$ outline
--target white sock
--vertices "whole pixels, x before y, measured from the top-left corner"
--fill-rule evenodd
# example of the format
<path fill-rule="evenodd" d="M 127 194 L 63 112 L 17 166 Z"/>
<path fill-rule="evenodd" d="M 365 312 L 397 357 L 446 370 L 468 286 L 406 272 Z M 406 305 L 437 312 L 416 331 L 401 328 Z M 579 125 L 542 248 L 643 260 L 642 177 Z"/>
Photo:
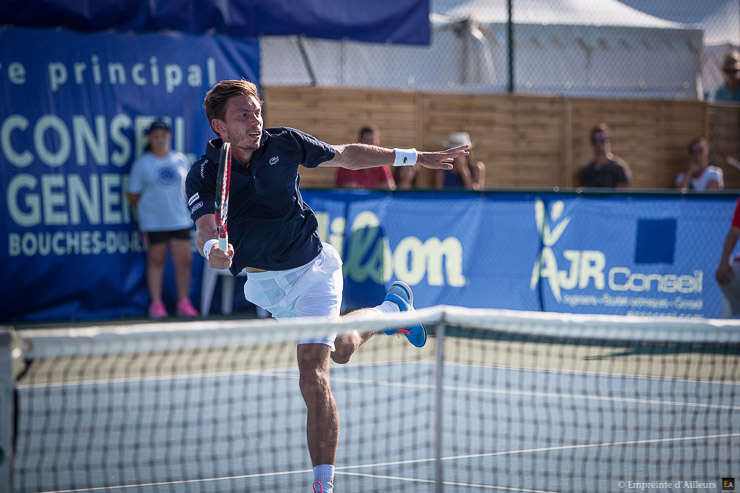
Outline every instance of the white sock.
<path fill-rule="evenodd" d="M 387 300 L 382 303 L 382 304 L 375 307 L 373 309 L 381 313 L 389 313 L 400 312 L 400 309 L 397 304 Z"/>
<path fill-rule="evenodd" d="M 314 474 L 314 481 L 317 481 L 321 483 L 322 493 L 333 493 L 334 465 L 328 464 L 321 464 L 313 468 Z"/>

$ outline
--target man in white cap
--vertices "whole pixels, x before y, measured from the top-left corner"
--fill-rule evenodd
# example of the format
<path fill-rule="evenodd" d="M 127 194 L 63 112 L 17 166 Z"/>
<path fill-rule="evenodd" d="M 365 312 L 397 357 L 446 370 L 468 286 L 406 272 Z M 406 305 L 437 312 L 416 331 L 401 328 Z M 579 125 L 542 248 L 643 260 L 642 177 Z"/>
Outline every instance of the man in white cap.
<path fill-rule="evenodd" d="M 725 55 L 722 68 L 725 79 L 725 84 L 717 88 L 710 99 L 713 102 L 740 102 L 740 79 L 737 77 L 740 70 L 740 52 L 737 50 L 731 50 Z"/>
<path fill-rule="evenodd" d="M 485 187 L 485 163 L 474 160 L 469 150 L 468 156 L 462 156 L 453 160 L 453 168 L 449 170 L 440 169 L 436 170 L 434 178 L 434 184 L 437 189 L 449 188 L 450 189 L 458 189 L 479 190 Z M 444 143 L 445 147 L 449 145 L 453 147 L 466 145 L 470 150 L 473 146 L 468 132 L 451 132 Z"/>

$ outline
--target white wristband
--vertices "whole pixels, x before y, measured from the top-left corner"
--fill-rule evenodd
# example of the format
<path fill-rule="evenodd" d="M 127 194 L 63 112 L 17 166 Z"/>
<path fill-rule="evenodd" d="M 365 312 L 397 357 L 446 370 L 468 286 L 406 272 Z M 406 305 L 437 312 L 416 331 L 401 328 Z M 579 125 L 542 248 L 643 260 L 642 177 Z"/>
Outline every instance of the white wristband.
<path fill-rule="evenodd" d="M 416 148 L 406 149 L 394 148 L 395 158 L 393 166 L 412 166 L 417 163 L 418 155 Z"/>
<path fill-rule="evenodd" d="M 215 245 L 218 245 L 218 239 L 211 239 L 206 241 L 203 248 L 203 252 L 206 259 L 209 259 L 209 256 L 212 249 Z"/>

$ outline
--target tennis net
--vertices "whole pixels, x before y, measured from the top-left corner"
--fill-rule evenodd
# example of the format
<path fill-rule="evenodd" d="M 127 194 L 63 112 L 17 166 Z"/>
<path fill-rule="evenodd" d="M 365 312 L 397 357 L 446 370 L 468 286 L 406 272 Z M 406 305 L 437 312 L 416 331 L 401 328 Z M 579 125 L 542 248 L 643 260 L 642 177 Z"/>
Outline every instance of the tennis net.
<path fill-rule="evenodd" d="M 312 468 L 306 444 L 306 410 L 299 390 L 295 346 L 298 339 L 333 331 L 372 330 L 424 321 L 433 336 L 421 350 L 393 336 L 377 335 L 361 347 L 348 365 L 332 364 L 331 383 L 341 422 L 335 481 L 335 492 L 406 491 L 411 492 L 534 491 L 619 491 L 625 489 L 720 489 L 721 480 L 740 475 L 740 324 L 731 322 L 568 315 L 436 307 L 415 312 L 330 322 L 307 319 L 284 322 L 255 321 L 183 322 L 72 329 L 11 331 L 4 356 L 13 367 L 15 399 L 4 398 L 1 417 L 9 422 L 8 406 L 15 410 L 15 422 L 3 423 L 3 430 L 15 430 L 11 458 L 0 464 L 13 491 L 174 491 L 311 491 Z"/>

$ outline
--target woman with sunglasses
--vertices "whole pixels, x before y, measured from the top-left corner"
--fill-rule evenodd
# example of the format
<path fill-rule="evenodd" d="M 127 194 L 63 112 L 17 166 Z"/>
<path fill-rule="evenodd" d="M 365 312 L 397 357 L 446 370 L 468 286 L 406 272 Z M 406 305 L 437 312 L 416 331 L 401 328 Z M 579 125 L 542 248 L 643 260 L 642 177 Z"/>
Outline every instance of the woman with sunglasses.
<path fill-rule="evenodd" d="M 684 190 L 704 191 L 705 190 L 718 190 L 724 188 L 723 173 L 721 169 L 717 167 L 708 165 L 708 158 L 709 152 L 707 140 L 702 137 L 698 137 L 691 140 L 688 145 L 689 163 L 686 171 L 679 173 L 676 179 L 675 184 L 676 188 Z"/>

